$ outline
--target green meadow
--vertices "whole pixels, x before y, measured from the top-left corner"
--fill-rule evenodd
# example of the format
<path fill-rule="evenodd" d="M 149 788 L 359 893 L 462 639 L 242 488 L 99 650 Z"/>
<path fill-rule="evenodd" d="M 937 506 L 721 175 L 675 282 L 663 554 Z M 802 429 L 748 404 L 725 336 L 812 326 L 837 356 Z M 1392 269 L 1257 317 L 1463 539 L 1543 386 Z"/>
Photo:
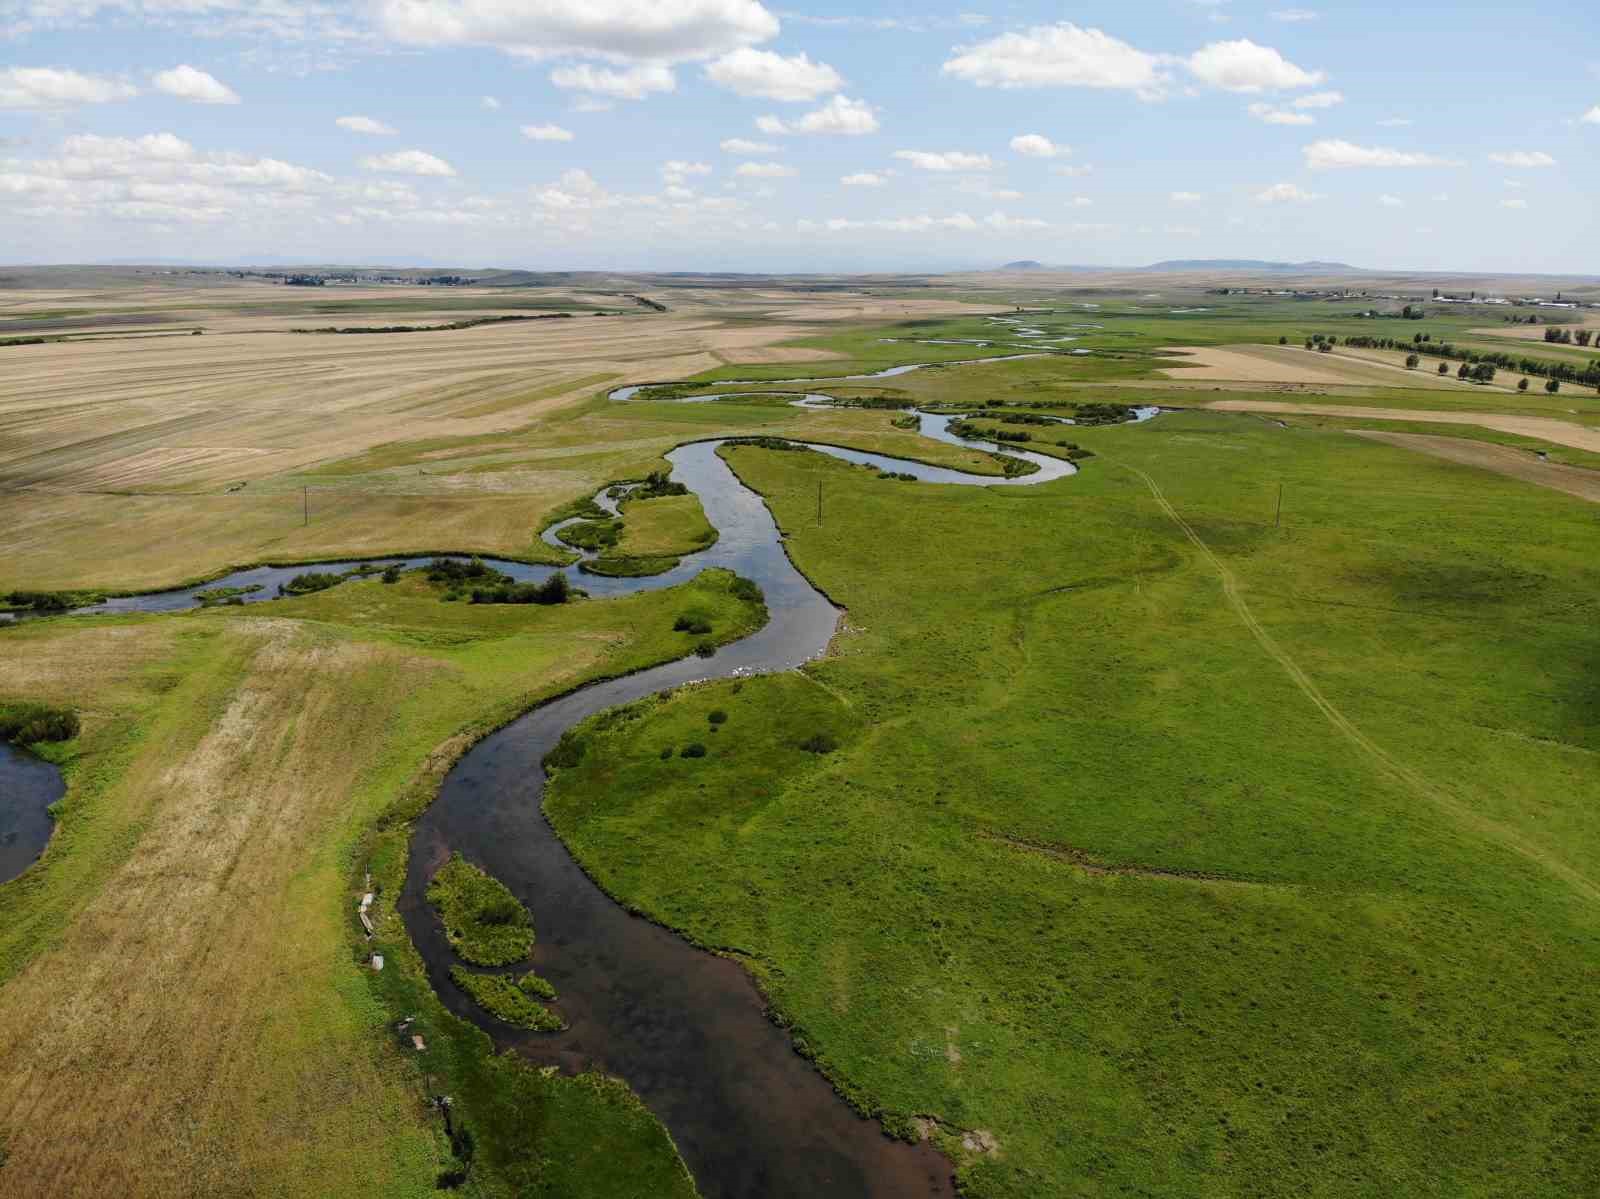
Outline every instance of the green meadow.
<path fill-rule="evenodd" d="M 1600 1012 L 1599 699 L 1591 677 L 1599 652 L 1600 533 L 1591 507 L 1566 497 L 1322 429 L 1273 427 L 1251 417 L 1191 413 L 1140 426 L 1074 431 L 1097 455 L 1077 477 L 1037 488 L 985 489 L 891 484 L 818 456 L 726 450 L 739 475 L 768 497 L 798 565 L 848 612 L 833 654 L 798 673 L 695 688 L 592 723 L 583 762 L 557 774 L 546 808 L 570 846 L 613 894 L 698 940 L 746 953 L 781 1017 L 849 1100 L 909 1136 L 915 1117 L 937 1117 L 967 1195 L 1580 1195 L 1600 1186 L 1600 1134 L 1589 1070 Z M 991 1133 L 994 1153 L 961 1148 L 961 1131 Z M 692 763 L 662 756 L 691 740 L 709 748 Z M 820 527 L 813 510 L 819 480 L 833 499 Z M 801 744 L 820 732 L 839 744 L 820 756 Z"/>

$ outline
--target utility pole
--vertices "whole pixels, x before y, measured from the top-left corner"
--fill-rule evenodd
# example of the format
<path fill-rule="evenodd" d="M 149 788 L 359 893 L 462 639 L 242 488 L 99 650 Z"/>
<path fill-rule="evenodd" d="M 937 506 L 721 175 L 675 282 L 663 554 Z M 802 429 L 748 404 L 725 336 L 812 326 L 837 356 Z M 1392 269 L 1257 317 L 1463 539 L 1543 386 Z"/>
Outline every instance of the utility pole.
<path fill-rule="evenodd" d="M 1281 521 L 1281 514 L 1283 494 L 1283 485 L 1281 481 L 1278 490 L 1277 505 L 1274 526 L 1276 528 L 1280 527 Z"/>
<path fill-rule="evenodd" d="M 309 522 L 309 487 L 303 487 L 303 527 L 308 526 Z"/>

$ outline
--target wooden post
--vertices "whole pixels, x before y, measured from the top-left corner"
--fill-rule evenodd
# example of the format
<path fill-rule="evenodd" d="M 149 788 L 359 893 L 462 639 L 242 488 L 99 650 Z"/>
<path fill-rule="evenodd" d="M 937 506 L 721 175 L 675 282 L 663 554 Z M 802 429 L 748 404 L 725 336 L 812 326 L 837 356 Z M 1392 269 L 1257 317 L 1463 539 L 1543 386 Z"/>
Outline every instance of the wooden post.
<path fill-rule="evenodd" d="M 823 484 L 819 481 L 818 487 L 817 510 L 817 525 L 820 527 L 822 523 L 823 505 Z"/>
<path fill-rule="evenodd" d="M 308 526 L 309 522 L 309 491 L 308 487 L 303 487 L 303 527 Z"/>
<path fill-rule="evenodd" d="M 1283 494 L 1283 485 L 1280 481 L 1278 492 L 1277 505 L 1274 526 L 1276 528 L 1280 527 L 1281 521 L 1281 514 Z"/>

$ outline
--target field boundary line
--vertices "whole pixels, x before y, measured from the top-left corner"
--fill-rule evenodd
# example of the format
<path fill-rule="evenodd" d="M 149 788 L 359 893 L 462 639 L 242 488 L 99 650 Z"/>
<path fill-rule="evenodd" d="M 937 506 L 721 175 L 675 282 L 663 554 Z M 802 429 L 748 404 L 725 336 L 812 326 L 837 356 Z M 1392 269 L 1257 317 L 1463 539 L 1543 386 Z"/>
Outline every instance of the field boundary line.
<path fill-rule="evenodd" d="M 1321 692 L 1313 680 L 1261 625 L 1240 592 L 1238 580 L 1185 519 L 1179 514 L 1149 474 L 1127 463 L 1116 463 L 1141 478 L 1162 510 L 1183 532 L 1219 576 L 1226 601 L 1266 653 L 1275 660 L 1305 696 L 1342 735 L 1375 762 L 1381 771 L 1455 818 L 1461 824 L 1529 859 L 1563 880 L 1588 899 L 1600 901 L 1600 886 L 1587 876 L 1534 845 L 1503 824 L 1478 813 L 1416 771 L 1402 763 L 1373 741 Z"/>

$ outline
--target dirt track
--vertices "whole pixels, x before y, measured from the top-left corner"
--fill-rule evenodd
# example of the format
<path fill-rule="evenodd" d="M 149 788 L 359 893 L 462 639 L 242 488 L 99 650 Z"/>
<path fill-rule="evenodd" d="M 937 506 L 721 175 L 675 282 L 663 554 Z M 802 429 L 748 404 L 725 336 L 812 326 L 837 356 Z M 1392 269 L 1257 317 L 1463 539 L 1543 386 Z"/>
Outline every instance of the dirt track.
<path fill-rule="evenodd" d="M 1473 425 L 1528 437 L 1587 451 L 1600 453 L 1600 430 L 1572 422 L 1540 417 L 1524 417 L 1491 413 L 1401 409 L 1313 403 L 1304 404 L 1269 401 L 1219 400 L 1205 406 L 1214 410 L 1323 415 L 1363 419 Z"/>
<path fill-rule="evenodd" d="M 1500 445 L 1445 436 L 1375 431 L 1354 431 L 1355 435 L 1417 451 L 1450 461 L 1483 469 L 1562 492 L 1600 504 L 1600 473 L 1582 468 L 1543 462 L 1524 451 Z"/>

